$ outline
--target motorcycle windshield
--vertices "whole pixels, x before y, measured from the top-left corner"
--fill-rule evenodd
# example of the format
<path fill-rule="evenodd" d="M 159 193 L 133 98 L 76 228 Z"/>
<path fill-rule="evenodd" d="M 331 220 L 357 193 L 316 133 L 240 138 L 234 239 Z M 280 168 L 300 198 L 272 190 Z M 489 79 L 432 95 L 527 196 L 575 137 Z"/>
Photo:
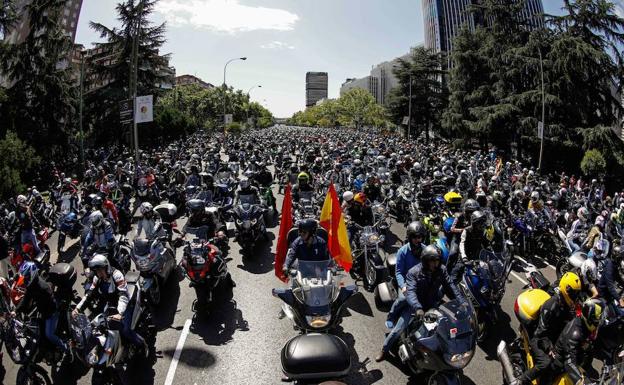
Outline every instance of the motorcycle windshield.
<path fill-rule="evenodd" d="M 457 300 L 453 300 L 443 305 L 438 309 L 442 315 L 438 322 L 436 333 L 439 338 L 442 350 L 446 356 L 452 357 L 453 355 L 462 354 L 474 351 L 476 344 L 476 331 L 474 327 L 474 321 L 472 318 L 473 310 L 467 302 L 462 303 Z"/>
<path fill-rule="evenodd" d="M 239 195 L 239 201 L 241 205 L 244 204 L 249 204 L 251 205 L 258 204 L 256 195 L 252 194 L 244 195 L 240 194 L 242 195 Z"/>
<path fill-rule="evenodd" d="M 222 182 L 227 183 L 230 181 L 231 177 L 231 172 L 227 171 L 222 171 L 217 174 L 217 179 L 220 181 L 224 181 Z"/>
<path fill-rule="evenodd" d="M 301 191 L 300 190 L 299 195 L 300 200 L 305 201 L 312 202 L 313 200 L 313 191 Z"/>
<path fill-rule="evenodd" d="M 203 240 L 207 240 L 208 238 L 208 234 L 209 228 L 208 226 L 192 227 L 189 226 L 185 228 L 185 232 L 188 234 L 192 234 L 193 235 L 197 238 Z"/>
<path fill-rule="evenodd" d="M 300 291 L 303 302 L 306 306 L 306 313 L 309 315 L 322 315 L 328 313 L 333 296 L 335 284 L 330 268 L 331 261 L 306 261 L 300 260 L 298 266 L 298 274 L 297 278 L 293 283 Z"/>
<path fill-rule="evenodd" d="M 503 288 L 504 288 L 505 274 L 505 266 L 507 262 L 504 254 L 499 252 L 498 253 L 488 250 L 482 250 L 479 257 L 480 261 L 487 263 L 488 276 L 490 283 L 491 289 L 495 292 L 497 292 Z"/>

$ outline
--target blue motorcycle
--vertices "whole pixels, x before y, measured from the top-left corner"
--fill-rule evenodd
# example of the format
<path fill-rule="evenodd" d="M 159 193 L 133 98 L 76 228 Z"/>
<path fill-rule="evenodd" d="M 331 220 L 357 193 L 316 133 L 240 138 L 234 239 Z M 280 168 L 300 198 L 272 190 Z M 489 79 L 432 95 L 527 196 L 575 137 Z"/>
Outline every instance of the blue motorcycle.
<path fill-rule="evenodd" d="M 484 249 L 480 252 L 478 260 L 472 261 L 472 265 L 467 265 L 466 269 L 461 285 L 465 295 L 471 302 L 475 310 L 478 326 L 478 341 L 481 342 L 485 340 L 487 332 L 497 323 L 500 309 L 500 304 L 505 292 L 505 288 L 506 282 L 513 266 L 514 258 L 513 253 L 507 250 L 511 242 L 507 241 L 502 252 L 496 252 Z"/>

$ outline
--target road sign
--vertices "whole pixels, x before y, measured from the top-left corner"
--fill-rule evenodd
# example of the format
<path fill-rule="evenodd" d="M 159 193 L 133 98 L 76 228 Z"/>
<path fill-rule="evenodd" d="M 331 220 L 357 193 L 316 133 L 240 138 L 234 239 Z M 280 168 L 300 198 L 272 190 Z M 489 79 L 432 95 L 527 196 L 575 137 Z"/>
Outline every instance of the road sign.
<path fill-rule="evenodd" d="M 409 117 L 407 116 L 403 118 L 402 125 L 408 125 L 409 121 Z"/>
<path fill-rule="evenodd" d="M 542 121 L 538 122 L 538 137 L 539 139 L 543 139 L 544 135 L 544 125 Z"/>
<path fill-rule="evenodd" d="M 128 120 L 132 123 L 133 115 L 133 106 L 132 99 L 129 99 L 119 102 L 120 119 L 122 124 L 126 124 Z"/>
<path fill-rule="evenodd" d="M 136 123 L 140 123 L 151 122 L 153 121 L 153 95 L 148 95 L 146 96 L 140 96 L 136 98 L 136 108 L 135 117 Z"/>
<path fill-rule="evenodd" d="M 227 125 L 233 123 L 233 115 L 231 114 L 226 114 L 225 117 L 225 124 Z"/>

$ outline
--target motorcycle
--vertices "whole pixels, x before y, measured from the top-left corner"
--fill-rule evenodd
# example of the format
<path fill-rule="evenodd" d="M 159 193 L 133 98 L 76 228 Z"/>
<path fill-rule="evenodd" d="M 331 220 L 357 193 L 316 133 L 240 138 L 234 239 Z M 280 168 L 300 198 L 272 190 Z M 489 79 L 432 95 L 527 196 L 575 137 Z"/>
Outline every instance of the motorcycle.
<path fill-rule="evenodd" d="M 67 212 L 59 217 L 57 228 L 59 232 L 57 246 L 57 251 L 59 255 L 63 252 L 67 236 L 72 239 L 82 238 L 85 228 L 88 228 L 89 220 L 85 213 L 81 212 L 82 218 L 76 212 Z"/>
<path fill-rule="evenodd" d="M 469 304 L 460 300 L 454 300 L 441 305 L 436 309 L 432 309 L 426 312 L 421 324 L 414 319 L 401 336 L 398 352 L 401 361 L 407 365 L 413 373 L 433 372 L 427 384 L 448 385 L 457 385 L 461 383 L 459 376 L 461 372 L 471 361 L 475 353 L 477 338 L 477 332 L 474 327 L 474 311 Z"/>
<path fill-rule="evenodd" d="M 186 241 L 183 250 L 183 259 L 179 266 L 180 271 L 182 272 L 184 277 L 190 281 L 190 287 L 194 288 L 196 295 L 196 300 L 193 301 L 192 310 L 195 314 L 207 311 L 212 303 L 214 295 L 219 286 L 225 283 L 232 285 L 233 281 L 228 271 L 226 262 L 219 248 L 206 239 L 207 229 L 197 228 L 187 228 L 187 233 L 196 235 L 197 237 L 190 241 Z"/>
<path fill-rule="evenodd" d="M 290 271 L 291 283 L 290 288 L 273 289 L 272 294 L 283 301 L 282 308 L 283 315 L 292 321 L 295 328 L 305 334 L 309 332 L 321 332 L 331 330 L 342 322 L 342 310 L 347 300 L 357 292 L 356 285 L 341 286 L 339 277 L 332 261 L 311 261 L 299 260 L 297 268 Z"/>
<path fill-rule="evenodd" d="M 354 248 L 353 255 L 353 259 L 360 268 L 351 271 L 358 270 L 364 281 L 365 286 L 368 291 L 372 291 L 383 278 L 385 270 L 384 262 L 386 258 L 382 256 L 382 251 L 385 256 L 385 252 L 379 245 L 384 242 L 385 237 L 376 230 L 378 224 L 377 223 L 372 226 L 366 226 L 362 227 L 355 223 L 351 223 L 350 226 L 353 226 L 359 230 L 359 240 L 358 247 Z"/>
<path fill-rule="evenodd" d="M 263 217 L 266 210 L 261 208 L 259 205 L 248 203 L 243 203 L 229 211 L 229 216 L 235 224 L 236 230 L 235 238 L 241 247 L 241 252 L 244 253 L 252 250 L 254 246 L 258 243 L 261 237 L 267 240 L 267 232 Z"/>
<path fill-rule="evenodd" d="M 167 244 L 167 236 L 150 239 L 134 239 L 131 256 L 140 275 L 140 286 L 144 296 L 152 306 L 156 306 L 160 303 L 162 294 L 160 286 L 164 285 L 175 270 L 176 264 L 175 253 Z"/>
<path fill-rule="evenodd" d="M 505 285 L 512 268 L 514 260 L 514 256 L 504 248 L 503 252 L 497 253 L 491 250 L 482 250 L 479 255 L 479 259 L 475 261 L 473 266 L 467 266 L 461 285 L 466 296 L 471 302 L 476 312 L 478 328 L 478 339 L 481 343 L 485 338 L 487 333 L 497 321 L 500 304 L 505 292 Z M 508 241 L 507 248 L 512 242 Z"/>
<path fill-rule="evenodd" d="M 267 209 L 266 216 L 266 222 L 273 218 L 275 214 L 274 208 L 275 202 L 275 198 L 272 191 L 271 186 L 264 186 L 260 188 L 260 196 L 261 206 Z"/>
<path fill-rule="evenodd" d="M 22 245 L 20 249 L 9 248 L 8 253 L 10 268 L 9 274 L 11 275 L 16 274 L 20 267 L 24 261 L 30 260 L 36 263 L 41 270 L 46 271 L 50 268 L 50 250 L 46 242 L 49 238 L 48 229 L 45 227 L 36 233 L 37 242 L 41 251 L 35 256 L 34 247 L 29 243 Z M 16 244 L 20 242 L 12 242 L 12 244 Z M 15 236 L 20 237 L 19 233 Z"/>

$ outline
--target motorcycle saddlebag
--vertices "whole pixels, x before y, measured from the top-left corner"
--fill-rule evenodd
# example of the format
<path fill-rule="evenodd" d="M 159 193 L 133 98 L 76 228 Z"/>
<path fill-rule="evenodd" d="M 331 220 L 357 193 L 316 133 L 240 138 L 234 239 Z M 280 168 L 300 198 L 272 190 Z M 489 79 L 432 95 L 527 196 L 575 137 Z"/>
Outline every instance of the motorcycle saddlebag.
<path fill-rule="evenodd" d="M 73 266 L 69 264 L 65 263 L 57 263 L 50 268 L 48 275 L 49 281 L 55 286 L 71 290 L 77 279 L 77 274 Z"/>
<path fill-rule="evenodd" d="M 378 307 L 385 309 L 389 309 L 398 296 L 397 291 L 390 280 L 379 284 L 375 289 L 375 296 Z"/>
<path fill-rule="evenodd" d="M 351 366 L 351 361 L 350 352 L 344 341 L 334 335 L 326 334 L 311 333 L 309 334 L 297 336 L 286 343 L 282 350 L 281 355 L 282 370 L 287 377 L 292 380 L 304 380 L 337 378 L 345 376 L 350 372 Z"/>
<path fill-rule="evenodd" d="M 514 307 L 514 311 L 518 320 L 525 325 L 529 325 L 538 319 L 540 310 L 543 305 L 550 297 L 550 295 L 544 291 L 539 289 L 530 289 L 523 292 L 517 297 Z"/>

